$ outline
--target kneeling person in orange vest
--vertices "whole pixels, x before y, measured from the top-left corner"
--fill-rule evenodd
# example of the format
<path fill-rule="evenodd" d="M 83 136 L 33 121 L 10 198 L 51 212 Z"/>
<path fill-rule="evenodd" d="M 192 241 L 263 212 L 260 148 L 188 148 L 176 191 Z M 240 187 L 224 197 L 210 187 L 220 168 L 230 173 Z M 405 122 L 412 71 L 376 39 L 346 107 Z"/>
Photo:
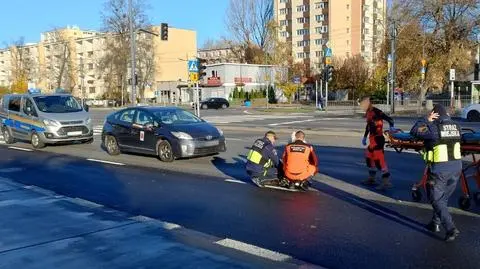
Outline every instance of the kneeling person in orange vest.
<path fill-rule="evenodd" d="M 285 177 L 288 181 L 289 187 L 299 187 L 306 190 L 310 184 L 309 180 L 318 172 L 318 160 L 313 147 L 305 142 L 305 133 L 299 130 L 295 135 L 295 141 L 286 146 L 283 156 L 283 170 Z M 288 183 L 284 181 L 283 183 Z"/>

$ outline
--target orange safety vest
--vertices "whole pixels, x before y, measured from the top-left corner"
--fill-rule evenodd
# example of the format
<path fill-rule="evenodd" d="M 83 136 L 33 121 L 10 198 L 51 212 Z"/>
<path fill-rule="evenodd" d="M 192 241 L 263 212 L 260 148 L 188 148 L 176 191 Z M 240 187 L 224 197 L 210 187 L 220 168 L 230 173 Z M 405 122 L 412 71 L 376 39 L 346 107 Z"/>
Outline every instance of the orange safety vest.
<path fill-rule="evenodd" d="M 307 144 L 300 141 L 295 142 L 287 145 L 284 152 L 283 159 L 285 176 L 289 179 L 296 180 L 303 180 L 312 175 L 308 172 L 313 165 L 315 167 L 314 171 L 317 172 L 317 159 L 312 146 Z"/>

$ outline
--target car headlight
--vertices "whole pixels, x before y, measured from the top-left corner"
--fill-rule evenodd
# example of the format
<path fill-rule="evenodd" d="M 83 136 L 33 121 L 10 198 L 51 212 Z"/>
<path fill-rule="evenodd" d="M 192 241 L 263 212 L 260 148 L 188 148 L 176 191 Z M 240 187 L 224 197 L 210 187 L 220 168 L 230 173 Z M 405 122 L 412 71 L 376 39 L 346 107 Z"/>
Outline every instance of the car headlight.
<path fill-rule="evenodd" d="M 221 129 L 217 127 L 218 133 L 219 131 L 220 136 L 223 136 L 224 134 L 223 130 L 221 130 Z"/>
<path fill-rule="evenodd" d="M 89 117 L 85 120 L 85 124 L 87 124 L 87 125 L 91 123 L 91 118 Z"/>
<path fill-rule="evenodd" d="M 192 139 L 192 136 L 186 133 L 182 132 L 171 132 L 173 135 L 179 139 L 190 140 Z"/>
<path fill-rule="evenodd" d="M 54 127 L 59 126 L 59 123 L 57 121 L 48 119 L 43 119 L 43 123 L 47 126 L 51 126 Z"/>

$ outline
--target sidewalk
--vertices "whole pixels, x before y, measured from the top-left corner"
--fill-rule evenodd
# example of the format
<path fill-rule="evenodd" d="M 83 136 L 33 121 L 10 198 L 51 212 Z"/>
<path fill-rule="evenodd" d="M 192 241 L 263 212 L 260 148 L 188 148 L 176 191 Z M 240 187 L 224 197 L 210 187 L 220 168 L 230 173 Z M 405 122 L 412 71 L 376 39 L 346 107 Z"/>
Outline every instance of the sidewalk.
<path fill-rule="evenodd" d="M 177 225 L 159 221 L 140 216 L 133 217 L 121 212 L 82 200 L 57 195 L 46 190 L 31 186 L 24 186 L 4 178 L 0 178 L 0 214 L 2 218 L 0 229 L 0 268 L 5 269 L 55 268 L 70 269 L 101 268 L 298 268 L 299 266 L 293 259 L 288 261 L 279 253 L 270 253 L 270 259 L 222 246 L 223 240 L 183 228 Z"/>

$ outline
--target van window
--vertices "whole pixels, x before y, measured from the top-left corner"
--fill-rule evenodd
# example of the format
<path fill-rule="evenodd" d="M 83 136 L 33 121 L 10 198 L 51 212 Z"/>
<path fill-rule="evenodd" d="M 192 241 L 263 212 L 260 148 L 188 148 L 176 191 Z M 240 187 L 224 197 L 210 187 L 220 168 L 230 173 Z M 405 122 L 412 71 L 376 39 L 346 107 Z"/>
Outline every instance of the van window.
<path fill-rule="evenodd" d="M 25 98 L 24 100 L 23 111 L 26 115 L 31 115 L 37 117 L 37 114 L 34 107 L 32 102 L 29 98 Z M 28 108 L 30 108 L 30 112 L 29 113 Z"/>
<path fill-rule="evenodd" d="M 76 101 L 74 97 L 67 95 L 53 95 L 49 96 L 37 96 L 33 98 L 39 110 L 46 113 L 62 113 L 79 112 L 83 110 L 79 103 Z"/>
<path fill-rule="evenodd" d="M 16 112 L 20 112 L 21 97 L 11 97 L 9 101 L 8 110 Z"/>

